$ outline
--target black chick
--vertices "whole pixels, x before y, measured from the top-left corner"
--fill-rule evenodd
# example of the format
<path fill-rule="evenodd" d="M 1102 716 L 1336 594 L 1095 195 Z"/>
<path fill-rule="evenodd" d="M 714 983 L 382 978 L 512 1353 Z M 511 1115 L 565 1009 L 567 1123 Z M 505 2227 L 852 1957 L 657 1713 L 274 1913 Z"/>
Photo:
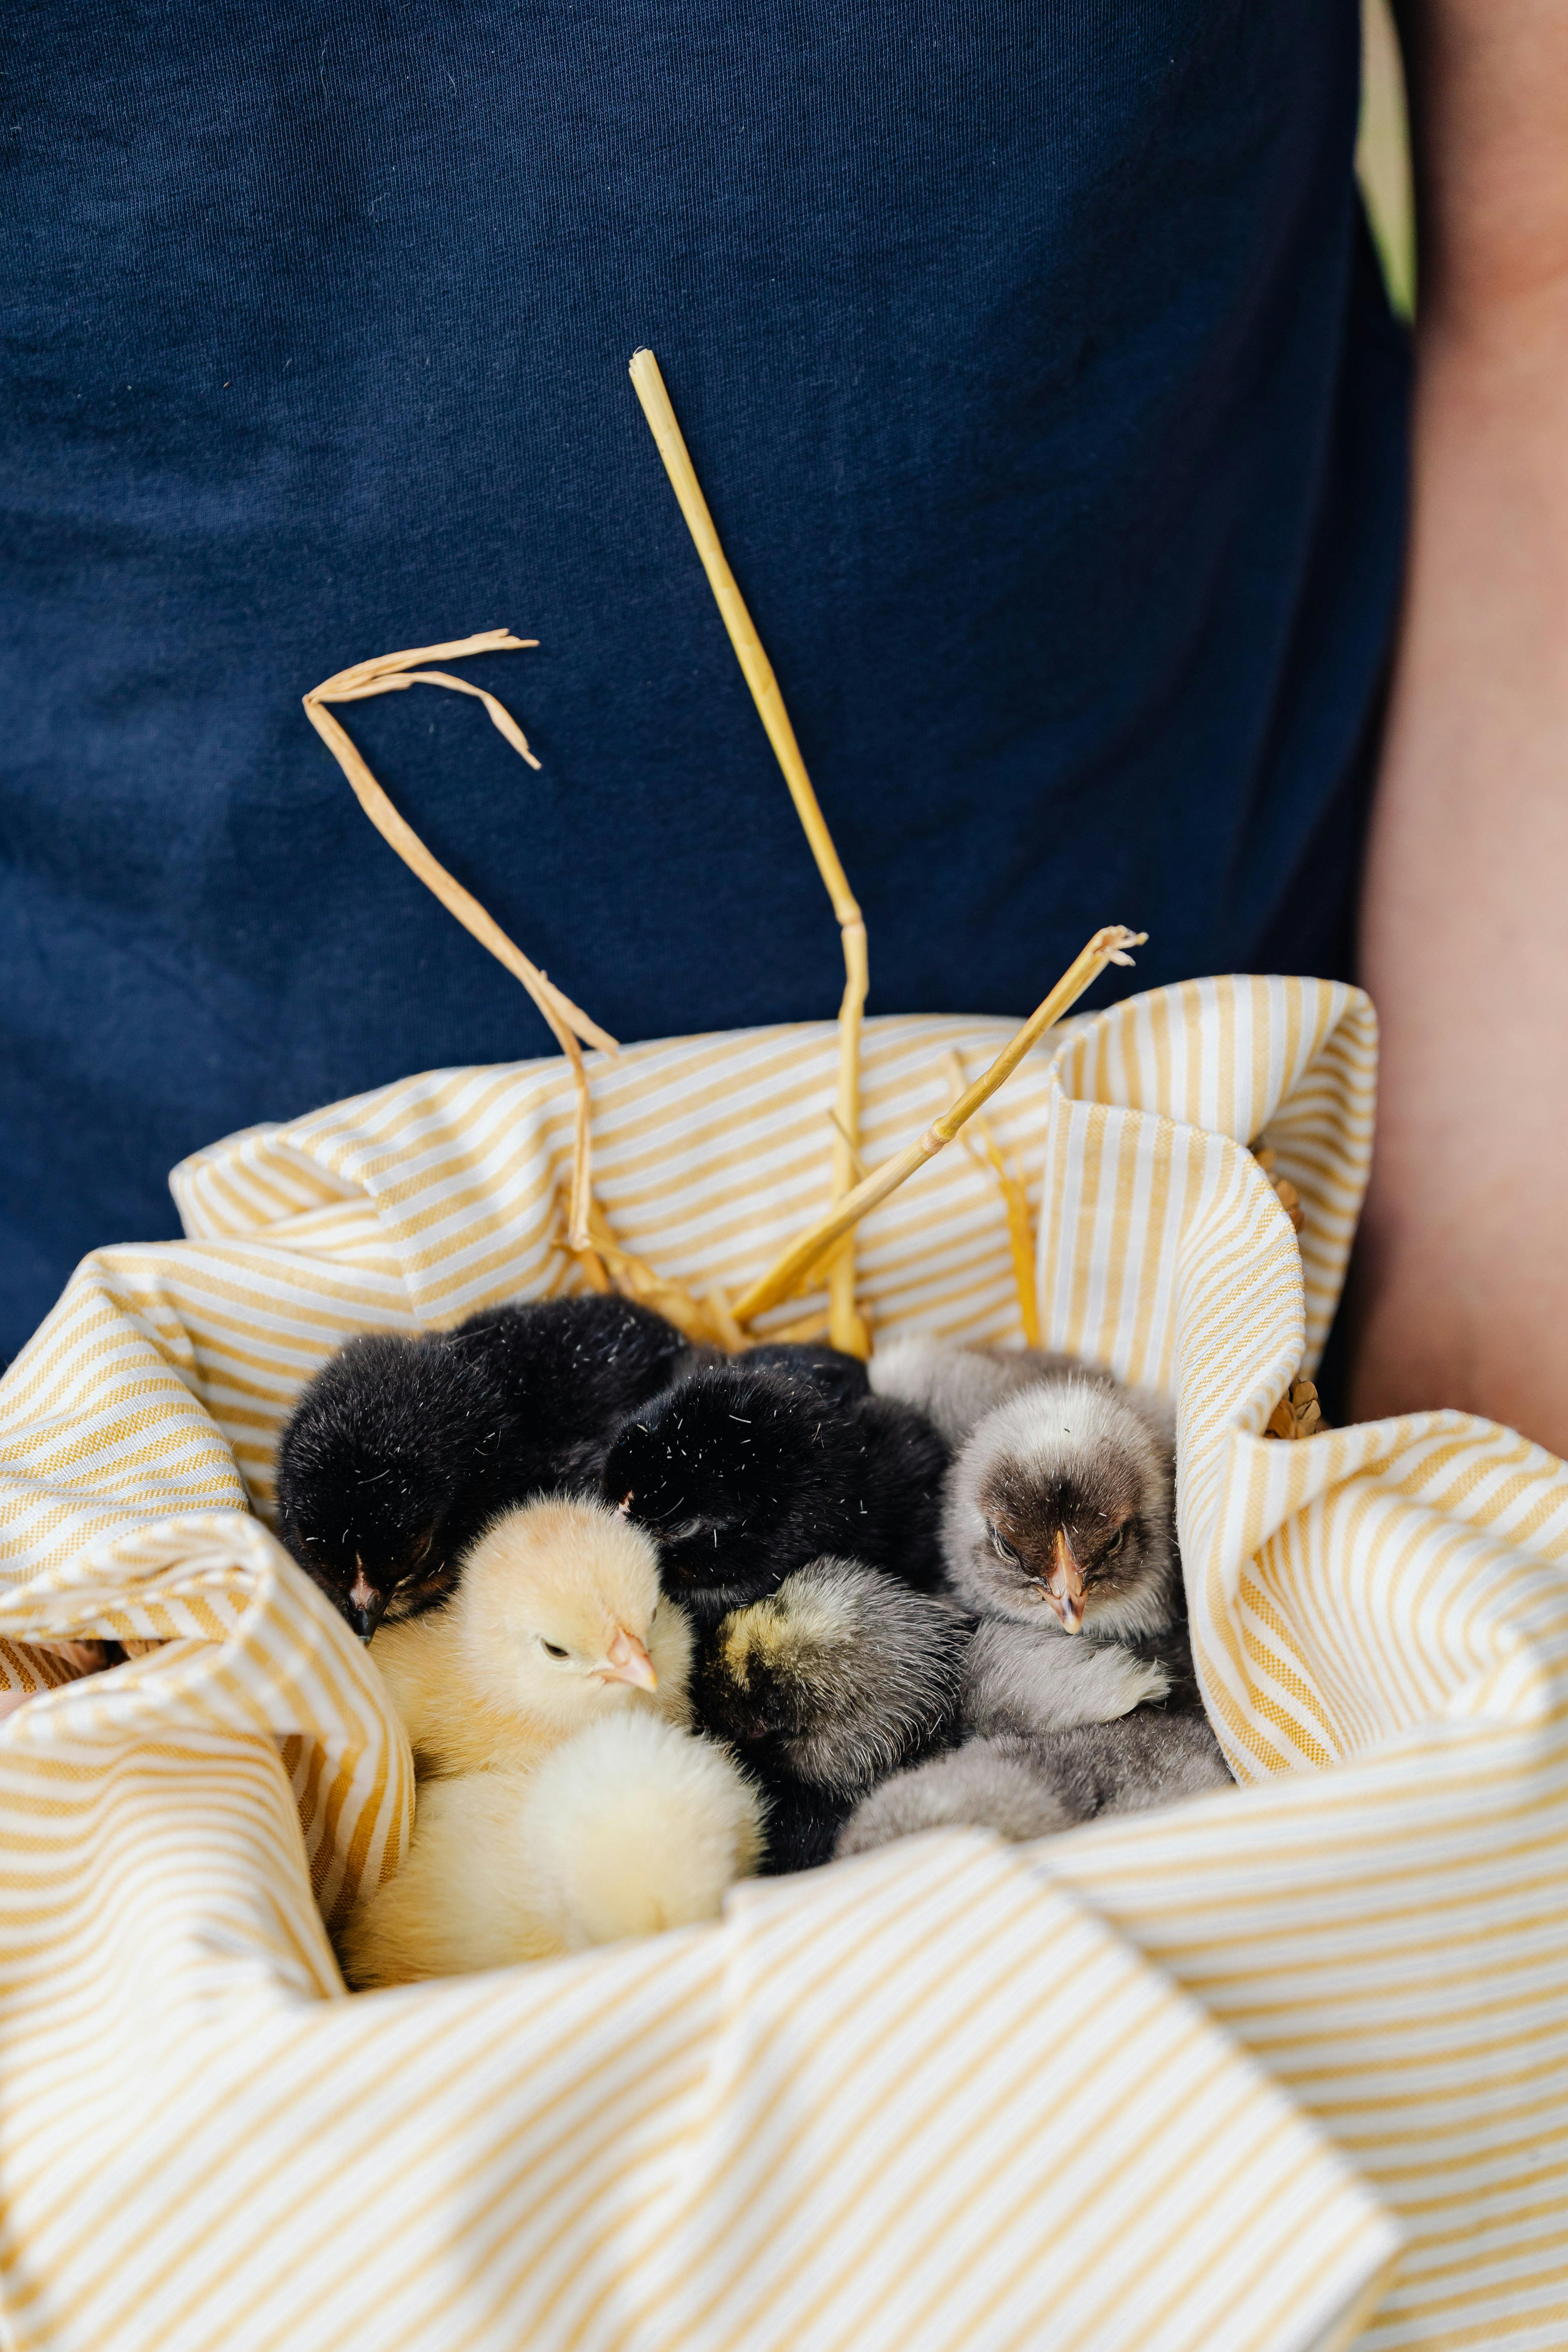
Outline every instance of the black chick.
<path fill-rule="evenodd" d="M 940 1578 L 939 1511 L 947 1448 L 923 1414 L 897 1401 L 867 1394 L 846 1407 L 795 1374 L 753 1368 L 746 1360 L 699 1370 L 630 1418 L 618 1433 L 603 1472 L 605 1496 L 658 1538 L 665 1588 L 691 1612 L 700 1633 L 728 1611 L 766 1597 L 789 1573 L 822 1555 L 849 1558 L 886 1570 L 911 1588 L 930 1589 Z"/>
<path fill-rule="evenodd" d="M 279 1443 L 277 1486 L 279 1533 L 295 1557 L 366 1641 L 383 1618 L 403 1618 L 445 1600 L 455 1587 L 461 1556 L 491 1517 L 542 1492 L 590 1486 L 619 1421 L 689 1367 L 693 1355 L 677 1329 L 650 1310 L 613 1296 L 515 1304 L 481 1313 L 449 1332 L 411 1339 L 367 1334 L 347 1342 L 306 1387 Z"/>
<path fill-rule="evenodd" d="M 724 1615 L 703 1643 L 690 1685 L 691 1704 L 700 1727 L 729 1744 L 761 1784 L 766 1798 L 764 1875 L 814 1867 L 830 1859 L 840 1827 L 857 1805 L 884 1779 L 940 1751 L 957 1737 L 962 1664 L 969 1624 L 950 1601 L 911 1591 L 879 1570 L 848 1560 L 823 1557 L 793 1572 L 767 1597 Z"/>

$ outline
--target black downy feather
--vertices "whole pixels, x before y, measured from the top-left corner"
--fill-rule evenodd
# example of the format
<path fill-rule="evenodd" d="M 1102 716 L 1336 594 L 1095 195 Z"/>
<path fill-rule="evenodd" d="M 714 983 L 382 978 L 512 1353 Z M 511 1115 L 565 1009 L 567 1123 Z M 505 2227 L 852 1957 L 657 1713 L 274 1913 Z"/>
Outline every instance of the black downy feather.
<path fill-rule="evenodd" d="M 925 1416 L 902 1402 L 865 1393 L 843 1402 L 810 1376 L 742 1360 L 700 1370 L 633 1415 L 621 1429 L 604 1468 L 604 1494 L 658 1540 L 665 1586 L 704 1628 L 728 1611 L 766 1597 L 788 1574 L 825 1554 L 880 1567 L 914 1590 L 930 1590 L 941 1578 L 938 1514 L 947 1449 Z"/>

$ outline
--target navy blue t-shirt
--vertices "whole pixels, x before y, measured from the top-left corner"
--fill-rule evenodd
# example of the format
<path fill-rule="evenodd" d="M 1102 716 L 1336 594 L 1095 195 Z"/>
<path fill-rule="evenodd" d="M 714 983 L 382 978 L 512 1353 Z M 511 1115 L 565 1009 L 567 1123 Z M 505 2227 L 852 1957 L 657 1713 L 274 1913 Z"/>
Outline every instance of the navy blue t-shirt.
<path fill-rule="evenodd" d="M 434 849 L 576 1000 L 625 1038 L 834 1013 L 842 974 L 834 920 L 626 374 L 638 343 L 656 350 L 870 930 L 872 1010 L 1026 1011 L 1097 923 L 1125 919 L 1152 934 L 1127 988 L 1210 970 L 1342 964 L 1366 758 L 1402 558 L 1405 358 L 1367 257 L 1352 172 L 1359 51 L 1356 0 L 429 0 L 21 1 L 9 23 L 0 863 L 0 1348 L 17 1345 L 87 1247 L 174 1230 L 164 1171 L 204 1140 L 428 1066 L 550 1050 L 529 1002 L 373 834 L 299 708 L 302 691 L 351 661 L 506 624 L 542 648 L 468 666 L 515 709 L 544 765 L 532 775 L 466 700 L 419 688 L 346 713 L 377 774 Z"/>

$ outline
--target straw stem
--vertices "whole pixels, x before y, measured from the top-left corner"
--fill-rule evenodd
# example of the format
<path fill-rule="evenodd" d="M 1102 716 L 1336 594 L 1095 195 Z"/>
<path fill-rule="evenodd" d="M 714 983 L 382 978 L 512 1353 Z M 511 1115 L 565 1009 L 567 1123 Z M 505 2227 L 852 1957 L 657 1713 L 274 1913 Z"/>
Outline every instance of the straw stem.
<path fill-rule="evenodd" d="M 836 1110 L 838 1133 L 833 1150 L 831 1188 L 836 1202 L 851 1194 L 859 1132 L 859 1062 L 861 1030 L 869 979 L 866 928 L 810 781 L 778 684 L 722 548 L 654 353 L 646 348 L 635 352 L 628 371 L 721 613 L 721 616 L 782 772 L 840 929 L 847 979 L 838 1017 L 839 1054 Z M 870 1351 L 870 1334 L 855 1304 L 855 1262 L 852 1244 L 839 1255 L 829 1272 L 829 1328 L 833 1344 L 865 1358 Z"/>
<path fill-rule="evenodd" d="M 743 1326 L 795 1293 L 844 1235 L 954 1138 L 968 1119 L 1004 1085 L 1042 1034 L 1068 1010 L 1110 964 L 1131 965 L 1129 950 L 1148 936 L 1114 924 L 1098 931 L 1039 1006 L 986 1070 L 920 1138 L 871 1173 L 810 1229 L 731 1305 L 735 1319 Z"/>
<path fill-rule="evenodd" d="M 983 1112 L 973 1113 L 960 1139 L 976 1167 L 993 1177 L 1003 1200 L 1025 1345 L 1037 1349 L 1042 1342 L 1035 1270 L 1033 1232 L 1026 1182 L 1016 1155 L 1005 1155 Z M 961 1055 L 955 1049 L 945 1058 L 956 1098 L 963 1095 L 969 1083 Z"/>
<path fill-rule="evenodd" d="M 307 718 L 339 763 L 363 811 L 395 852 L 456 919 L 524 986 L 570 1064 L 576 1097 L 569 1236 L 574 1249 L 588 1245 L 591 1186 L 590 1087 L 579 1039 L 614 1057 L 618 1043 L 583 1012 L 528 959 L 472 895 L 439 863 L 385 794 L 349 735 L 325 705 L 355 701 L 419 683 L 436 684 L 479 698 L 499 731 L 531 767 L 540 767 L 517 723 L 494 697 L 466 680 L 414 666 L 478 652 L 526 649 L 537 644 L 499 629 L 446 644 L 374 658 L 334 675 L 302 698 Z"/>

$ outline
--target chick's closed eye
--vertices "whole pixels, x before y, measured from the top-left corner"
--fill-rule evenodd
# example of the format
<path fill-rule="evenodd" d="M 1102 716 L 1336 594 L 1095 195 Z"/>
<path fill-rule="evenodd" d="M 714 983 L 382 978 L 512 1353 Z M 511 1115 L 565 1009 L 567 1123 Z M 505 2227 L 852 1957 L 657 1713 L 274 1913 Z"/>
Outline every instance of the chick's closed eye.
<path fill-rule="evenodd" d="M 482 1770 L 517 1762 L 608 1712 L 647 1706 L 679 1719 L 685 1712 L 691 1633 L 679 1608 L 659 1605 L 657 1552 L 650 1538 L 601 1504 L 574 1497 L 552 1497 L 500 1515 L 463 1559 L 461 1579 L 447 1607 L 380 1627 L 371 1650 L 408 1733 L 421 1775 Z"/>
<path fill-rule="evenodd" d="M 721 1521 L 691 1515 L 670 1524 L 661 1524 L 657 1531 L 661 1539 L 671 1544 L 685 1542 L 700 1535 L 710 1534 L 717 1539 Z"/>

